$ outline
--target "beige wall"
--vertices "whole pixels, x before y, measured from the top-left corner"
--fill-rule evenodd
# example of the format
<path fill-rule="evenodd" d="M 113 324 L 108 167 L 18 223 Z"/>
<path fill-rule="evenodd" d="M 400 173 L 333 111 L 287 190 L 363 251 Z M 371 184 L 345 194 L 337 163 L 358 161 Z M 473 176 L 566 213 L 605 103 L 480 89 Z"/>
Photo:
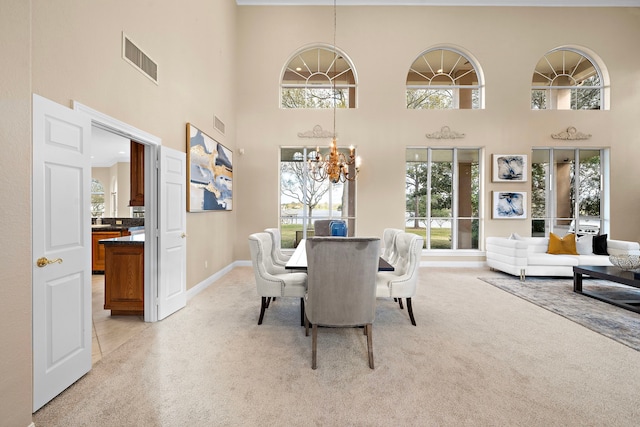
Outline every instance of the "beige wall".
<path fill-rule="evenodd" d="M 384 227 L 402 227 L 404 215 L 404 154 L 406 146 L 461 146 L 484 147 L 486 167 L 492 153 L 531 153 L 531 147 L 563 146 L 549 136 L 572 126 L 593 136 L 589 141 L 580 141 L 580 147 L 611 147 L 612 179 L 611 203 L 611 237 L 640 240 L 640 224 L 634 218 L 640 207 L 640 187 L 626 185 L 639 179 L 640 172 L 634 166 L 640 154 L 640 122 L 637 118 L 640 110 L 640 58 L 629 40 L 640 40 L 640 9 L 618 8 L 338 7 L 336 43 L 353 61 L 358 77 L 358 109 L 337 112 L 337 129 L 340 145 L 355 144 L 364 161 L 358 180 L 357 213 L 357 234 L 381 235 Z M 333 9 L 329 7 L 240 7 L 238 25 L 239 81 L 251 83 L 239 86 L 237 146 L 246 149 L 237 172 L 239 189 L 237 245 L 239 258 L 247 259 L 246 235 L 278 223 L 278 151 L 280 146 L 306 144 L 296 135 L 318 124 L 327 130 L 332 128 L 331 112 L 285 110 L 279 109 L 278 86 L 282 69 L 291 55 L 302 47 L 316 43 L 333 44 Z M 598 54 L 607 66 L 612 83 L 611 94 L 612 108 L 608 111 L 530 111 L 530 85 L 535 64 L 548 50 L 565 45 L 581 46 Z M 405 78 L 411 63 L 423 50 L 442 44 L 457 46 L 475 57 L 483 70 L 486 85 L 485 110 L 431 111 L 407 110 L 404 105 Z M 529 184 L 492 184 L 490 170 L 485 170 L 485 235 L 530 234 L 530 220 L 491 221 L 491 190 L 530 191 Z M 424 134 L 438 131 L 444 125 L 467 136 L 461 140 L 427 140 Z"/>
<path fill-rule="evenodd" d="M 27 426 L 31 420 L 31 92 L 71 107 L 72 99 L 161 138 L 164 145 L 184 151 L 186 146 L 185 124 L 189 121 L 234 151 L 234 212 L 188 214 L 188 285 L 189 289 L 236 260 L 248 260 L 247 234 L 278 223 L 278 150 L 281 145 L 300 145 L 297 133 L 319 125 L 331 129 L 330 111 L 286 111 L 278 109 L 278 84 L 282 67 L 290 55 L 304 45 L 317 42 L 332 43 L 333 9 L 314 7 L 236 7 L 234 0 L 194 0 L 187 2 L 133 2 L 122 0 L 102 2 L 4 0 L 0 5 L 0 54 L 11 69 L 1 68 L 0 134 L 3 148 L 0 187 L 7 203 L 2 204 L 3 245 L 0 250 L 2 348 L 0 354 L 0 426 Z M 460 144 L 486 147 L 486 152 L 528 152 L 532 146 L 558 145 L 548 137 L 571 125 L 594 136 L 582 145 L 612 147 L 612 237 L 640 240 L 640 226 L 634 218 L 640 203 L 639 190 L 627 183 L 637 181 L 640 89 L 640 58 L 629 40 L 640 40 L 640 14 L 638 9 L 438 8 L 406 7 L 361 8 L 339 7 L 337 44 L 353 59 L 359 78 L 358 109 L 337 112 L 340 143 L 357 145 L 364 162 L 358 184 L 358 234 L 381 235 L 383 227 L 402 227 L 404 211 L 404 147 L 428 144 L 424 135 L 446 125 L 468 136 Z M 567 44 L 583 45 L 600 55 L 609 69 L 612 82 L 611 111 L 561 112 L 533 112 L 529 110 L 529 81 L 535 63 L 548 49 Z M 486 109 L 481 111 L 407 111 L 404 107 L 404 79 L 409 65 L 422 50 L 441 43 L 457 45 L 476 56 L 487 78 Z M 122 30 L 159 64 L 159 85 L 153 84 L 120 58 Z M 528 221 L 486 221 L 486 235 L 528 234 Z M 226 136 L 212 129 L 214 113 L 226 123 Z M 486 181 L 485 196 L 497 187 Z M 450 145 L 445 141 L 431 145 Z"/>

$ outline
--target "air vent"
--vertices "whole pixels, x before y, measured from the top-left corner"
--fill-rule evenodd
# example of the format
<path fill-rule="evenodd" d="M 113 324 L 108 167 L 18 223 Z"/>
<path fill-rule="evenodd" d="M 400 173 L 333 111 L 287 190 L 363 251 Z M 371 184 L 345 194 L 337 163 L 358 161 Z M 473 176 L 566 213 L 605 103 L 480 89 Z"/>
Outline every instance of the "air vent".
<path fill-rule="evenodd" d="M 225 125 L 218 117 L 214 115 L 214 128 L 218 130 L 220 133 L 225 134 Z"/>
<path fill-rule="evenodd" d="M 137 46 L 123 33 L 123 58 L 150 79 L 157 84 L 158 82 L 158 67 L 156 63 Z"/>

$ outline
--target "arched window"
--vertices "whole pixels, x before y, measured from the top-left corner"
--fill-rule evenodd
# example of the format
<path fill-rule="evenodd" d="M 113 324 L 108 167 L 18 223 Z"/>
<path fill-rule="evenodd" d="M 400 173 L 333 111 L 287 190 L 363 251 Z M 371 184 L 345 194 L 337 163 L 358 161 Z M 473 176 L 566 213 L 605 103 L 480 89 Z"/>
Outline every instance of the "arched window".
<path fill-rule="evenodd" d="M 92 217 L 96 218 L 104 216 L 105 208 L 105 201 L 104 188 L 102 184 L 97 179 L 92 179 L 91 186 L 91 213 Z"/>
<path fill-rule="evenodd" d="M 480 109 L 484 107 L 483 97 L 483 85 L 482 76 L 477 65 L 471 56 L 456 49 L 440 47 L 428 50 L 419 55 L 411 66 L 406 79 L 406 100 L 408 109 Z"/>
<path fill-rule="evenodd" d="M 584 110 L 605 109 L 605 84 L 602 72 L 596 62 L 585 53 L 573 48 L 558 48 L 549 52 L 537 62 L 532 80 L 531 108 L 535 110 L 543 109 L 552 110 Z"/>
<path fill-rule="evenodd" d="M 281 82 L 281 108 L 334 108 L 334 103 L 336 108 L 355 108 L 357 80 L 351 61 L 343 53 L 331 46 L 315 46 L 310 48 L 306 48 L 293 55 L 283 70 Z"/>

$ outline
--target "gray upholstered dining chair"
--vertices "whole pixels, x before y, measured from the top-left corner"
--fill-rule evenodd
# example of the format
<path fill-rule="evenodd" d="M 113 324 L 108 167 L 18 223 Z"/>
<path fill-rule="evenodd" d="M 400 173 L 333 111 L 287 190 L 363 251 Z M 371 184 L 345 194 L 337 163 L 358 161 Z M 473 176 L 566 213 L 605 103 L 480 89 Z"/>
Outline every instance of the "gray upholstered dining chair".
<path fill-rule="evenodd" d="M 264 231 L 270 234 L 272 238 L 272 249 L 271 253 L 272 259 L 275 265 L 279 265 L 284 267 L 289 259 L 290 259 L 290 255 L 284 254 L 281 249 L 281 234 L 279 228 L 268 228 L 264 230 Z"/>
<path fill-rule="evenodd" d="M 412 308 L 412 302 L 411 298 L 416 294 L 420 259 L 423 246 L 423 238 L 413 233 L 400 232 L 395 239 L 395 244 L 397 253 L 394 265 L 394 271 L 381 271 L 376 273 L 376 296 L 379 298 L 393 298 L 398 301 L 401 309 L 403 309 L 402 298 L 406 298 L 407 309 L 412 325 L 416 326 Z"/>
<path fill-rule="evenodd" d="M 307 273 L 303 272 L 290 272 L 283 267 L 275 265 L 272 261 L 271 256 L 272 237 L 269 233 L 263 232 L 251 234 L 249 237 L 249 244 L 258 295 L 261 297 L 261 306 L 258 325 L 262 324 L 265 310 L 269 307 L 272 299 L 274 300 L 278 297 L 296 297 L 300 299 L 301 326 L 304 322 L 304 313 L 305 311 L 304 300 L 307 284 Z"/>
<path fill-rule="evenodd" d="M 314 235 L 317 236 L 331 236 L 330 223 L 334 220 L 315 220 L 314 223 Z"/>
<path fill-rule="evenodd" d="M 312 325 L 312 368 L 317 369 L 317 336 L 318 326 L 341 327 L 350 327 L 363 326 L 367 341 L 369 368 L 374 369 L 372 334 L 372 328 L 375 317 L 376 297 L 376 276 L 380 247 L 380 239 L 376 237 L 347 238 L 339 237 L 314 237 L 306 240 L 308 286 L 305 298 L 305 333 L 308 337 L 309 321 Z"/>

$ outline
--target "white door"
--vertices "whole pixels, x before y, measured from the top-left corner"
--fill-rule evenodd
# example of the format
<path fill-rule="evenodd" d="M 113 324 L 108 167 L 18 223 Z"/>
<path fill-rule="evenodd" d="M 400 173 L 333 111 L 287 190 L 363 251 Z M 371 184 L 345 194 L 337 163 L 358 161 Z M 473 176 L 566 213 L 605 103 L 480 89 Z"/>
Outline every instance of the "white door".
<path fill-rule="evenodd" d="M 72 384 L 91 369 L 91 292 L 90 187 L 91 177 L 90 154 L 91 123 L 88 117 L 34 94 L 33 102 L 32 241 L 33 267 L 32 297 L 33 319 L 32 331 L 33 363 L 33 408 L 34 412 Z"/>
<path fill-rule="evenodd" d="M 159 280 L 158 305 L 158 320 L 163 319 L 186 305 L 186 153 L 160 146 L 159 209 L 159 260 L 158 264 Z"/>

